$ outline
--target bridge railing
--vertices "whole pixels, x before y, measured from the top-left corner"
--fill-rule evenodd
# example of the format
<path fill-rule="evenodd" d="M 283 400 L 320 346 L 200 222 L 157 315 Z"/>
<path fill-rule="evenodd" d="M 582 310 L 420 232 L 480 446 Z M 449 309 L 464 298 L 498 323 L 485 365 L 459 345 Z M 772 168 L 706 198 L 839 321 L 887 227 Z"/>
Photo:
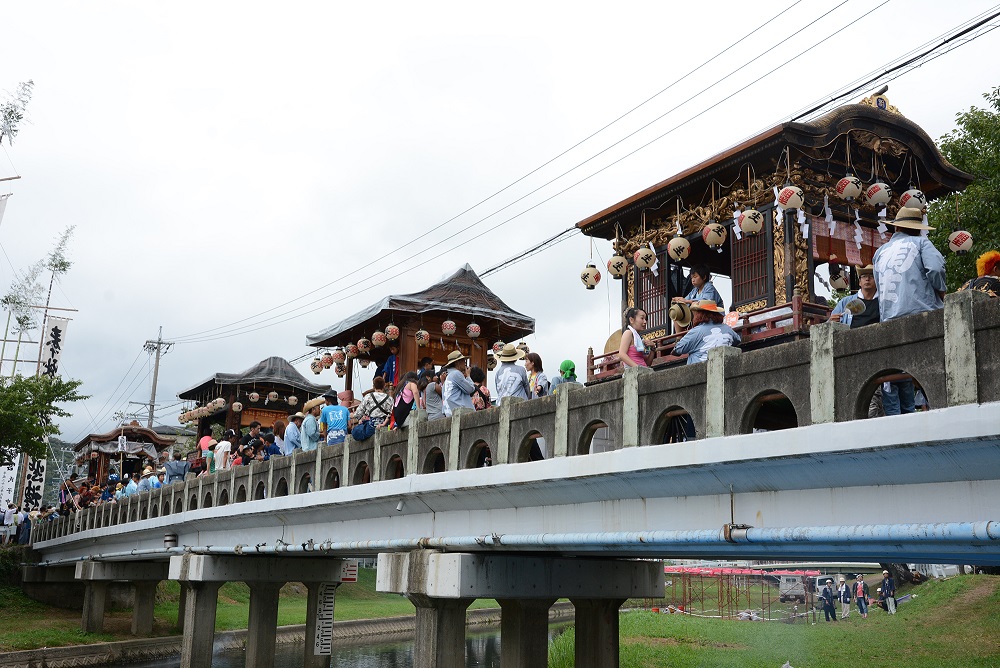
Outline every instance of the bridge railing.
<path fill-rule="evenodd" d="M 812 326 L 809 338 L 755 350 L 713 348 L 707 363 L 660 369 L 630 369 L 619 377 L 588 387 L 566 386 L 554 395 L 528 401 L 506 398 L 497 406 L 481 412 L 456 411 L 454 417 L 428 422 L 424 411 L 417 411 L 404 429 L 382 430 L 361 443 L 348 436 L 346 442 L 198 477 L 75 513 L 71 516 L 34 526 L 32 542 L 42 542 L 93 529 L 103 529 L 203 508 L 436 472 L 531 461 L 538 458 L 581 456 L 601 451 L 773 429 L 866 418 L 872 394 L 883 381 L 911 376 L 921 386 L 932 408 L 1000 400 L 1000 301 L 967 291 L 947 296 L 944 309 L 853 330 L 834 322 Z"/>

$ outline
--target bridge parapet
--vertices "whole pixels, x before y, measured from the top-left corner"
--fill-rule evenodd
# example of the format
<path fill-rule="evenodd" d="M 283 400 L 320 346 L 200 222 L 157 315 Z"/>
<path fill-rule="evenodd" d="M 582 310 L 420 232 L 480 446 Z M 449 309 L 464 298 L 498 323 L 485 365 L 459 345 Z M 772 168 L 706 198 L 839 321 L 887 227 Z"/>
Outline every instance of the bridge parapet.
<path fill-rule="evenodd" d="M 39 543 L 80 531 L 109 527 L 198 509 L 437 472 L 529 461 L 540 453 L 547 459 L 662 443 L 829 422 L 843 422 L 867 417 L 870 398 L 881 381 L 908 373 L 922 386 L 932 408 L 1000 401 L 1000 303 L 972 291 L 948 295 L 945 309 L 853 330 L 834 322 L 812 327 L 812 338 L 758 350 L 712 349 L 707 363 L 660 370 L 630 369 L 622 377 L 588 387 L 566 387 L 554 396 L 528 401 L 506 398 L 497 407 L 481 412 L 457 411 L 455 417 L 428 422 L 423 411 L 418 411 L 407 428 L 391 431 L 379 430 L 373 438 L 359 443 L 349 436 L 344 443 L 207 475 L 76 513 L 73 517 L 39 524 L 33 530 L 33 542 Z"/>

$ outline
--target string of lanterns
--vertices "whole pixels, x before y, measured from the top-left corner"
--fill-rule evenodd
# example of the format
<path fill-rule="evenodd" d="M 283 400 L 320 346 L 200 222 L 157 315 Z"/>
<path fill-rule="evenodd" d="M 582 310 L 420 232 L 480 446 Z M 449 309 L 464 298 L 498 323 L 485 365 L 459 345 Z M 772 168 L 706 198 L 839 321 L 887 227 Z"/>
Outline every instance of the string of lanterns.
<path fill-rule="evenodd" d="M 181 413 L 178 417 L 178 423 L 185 424 L 202 419 L 218 412 L 226 407 L 226 399 L 219 397 L 203 405 Z M 272 390 L 266 395 L 265 404 L 278 402 L 281 396 L 278 392 Z M 258 403 L 261 398 L 260 392 L 252 391 L 246 394 L 246 399 L 251 403 Z M 298 404 L 299 398 L 295 395 L 289 395 L 283 399 L 290 407 Z M 239 413 L 243 410 L 244 404 L 238 400 L 229 405 L 233 412 Z"/>

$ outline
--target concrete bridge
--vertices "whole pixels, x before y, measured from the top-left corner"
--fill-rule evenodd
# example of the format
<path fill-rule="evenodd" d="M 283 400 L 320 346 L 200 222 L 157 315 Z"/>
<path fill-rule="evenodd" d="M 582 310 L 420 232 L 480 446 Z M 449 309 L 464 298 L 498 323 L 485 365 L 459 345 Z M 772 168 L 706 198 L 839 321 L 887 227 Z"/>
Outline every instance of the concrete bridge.
<path fill-rule="evenodd" d="M 657 371 L 632 369 L 619 379 L 526 402 L 506 400 L 496 409 L 426 423 L 421 414 L 409 428 L 249 466 L 184 482 L 36 527 L 32 536 L 43 563 L 25 574 L 38 584 L 76 578 L 87 583 L 84 628 L 96 628 L 103 615 L 102 583 L 129 579 L 137 586 L 167 578 L 184 582 L 185 666 L 211 665 L 211 622 L 219 583 L 233 579 L 251 583 L 251 624 L 267 636 L 276 619 L 276 585 L 299 580 L 310 586 L 309 624 L 318 639 L 306 646 L 306 665 L 324 665 L 325 620 L 347 557 L 379 554 L 379 589 L 406 594 L 418 606 L 417 666 L 461 666 L 464 610 L 477 597 L 498 598 L 503 609 L 503 666 L 545 665 L 544 615 L 554 599 L 568 597 L 577 605 L 577 666 L 617 666 L 617 608 L 627 597 L 663 595 L 662 563 L 633 558 L 769 558 L 1000 564 L 1000 427 L 1000 304 L 977 293 L 948 295 L 945 309 L 853 331 L 834 323 L 813 327 L 810 339 L 759 350 L 714 349 L 707 363 Z M 901 372 L 913 376 L 928 396 L 932 412 L 864 420 L 876 384 Z M 686 416 L 694 423 L 695 439 L 666 444 Z M 269 666 L 267 645 L 248 652 L 248 665 Z M 137 629 L 146 624 L 137 603 Z M 531 462 L 533 450 L 547 457 Z"/>

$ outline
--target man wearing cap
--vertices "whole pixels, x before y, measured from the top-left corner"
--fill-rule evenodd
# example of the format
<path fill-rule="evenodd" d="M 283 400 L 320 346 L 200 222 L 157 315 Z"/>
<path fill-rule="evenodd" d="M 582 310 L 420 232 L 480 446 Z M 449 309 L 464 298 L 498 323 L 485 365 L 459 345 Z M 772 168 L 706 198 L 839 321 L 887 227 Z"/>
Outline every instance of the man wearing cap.
<path fill-rule="evenodd" d="M 467 357 L 457 350 L 449 353 L 447 362 L 442 368 L 441 372 L 444 377 L 442 387 L 442 402 L 444 414 L 449 417 L 455 409 L 460 408 L 474 409 L 471 396 L 475 392 L 476 387 L 472 380 L 468 378 Z"/>
<path fill-rule="evenodd" d="M 350 418 L 350 412 L 346 407 L 338 405 L 338 396 L 331 392 L 323 396 L 326 404 L 321 410 L 319 424 L 321 434 L 325 437 L 327 445 L 343 443 L 346 437 L 348 425 Z"/>
<path fill-rule="evenodd" d="M 837 622 L 837 617 L 834 602 L 833 583 L 833 579 L 827 579 L 826 583 L 821 592 L 821 599 L 823 603 L 823 608 L 825 616 L 825 620 L 828 622 Z"/>
<path fill-rule="evenodd" d="M 285 430 L 284 441 L 284 455 L 292 455 L 296 449 L 301 449 L 301 436 L 300 429 L 305 416 L 302 412 L 298 412 L 288 416 L 288 423 Z"/>
<path fill-rule="evenodd" d="M 896 588 L 893 579 L 888 570 L 883 570 L 883 580 L 880 589 L 880 598 L 883 602 L 886 610 L 889 614 L 895 614 L 896 610 L 896 603 L 895 596 Z"/>
<path fill-rule="evenodd" d="M 943 308 L 943 299 L 946 289 L 945 262 L 943 256 L 921 232 L 934 229 L 924 224 L 922 210 L 903 207 L 899 210 L 893 223 L 896 229 L 890 240 L 876 251 L 873 261 L 875 277 L 879 299 L 880 320 L 884 322 L 897 318 Z M 882 399 L 886 416 L 914 412 L 914 388 L 911 380 L 882 384 Z"/>
<path fill-rule="evenodd" d="M 739 335 L 731 328 L 724 324 L 725 310 L 711 300 L 701 300 L 691 305 L 692 319 L 692 328 L 675 345 L 673 355 L 688 354 L 687 364 L 694 364 L 706 361 L 710 349 L 715 347 L 737 345 L 741 340 Z"/>
<path fill-rule="evenodd" d="M 321 439 L 318 419 L 322 406 L 324 402 L 324 398 L 315 398 L 306 402 L 304 407 L 305 415 L 300 431 L 301 433 L 301 449 L 307 452 L 316 450 Z"/>
<path fill-rule="evenodd" d="M 520 350 L 512 343 L 507 343 L 495 356 L 499 364 L 495 373 L 495 384 L 498 398 L 512 396 L 524 399 L 531 398 L 532 392 L 526 370 L 522 367 L 516 365 L 516 362 L 525 356 L 524 350 Z"/>
<path fill-rule="evenodd" d="M 880 321 L 879 303 L 874 274 L 874 265 L 868 265 L 857 270 L 860 288 L 857 293 L 843 297 L 834 308 L 828 320 L 848 325 L 853 329 L 875 323 Z M 861 302 L 856 305 L 852 302 Z M 862 309 L 857 307 L 864 305 Z"/>
<path fill-rule="evenodd" d="M 838 597 L 842 605 L 841 618 L 844 619 L 848 618 L 850 614 L 851 592 L 851 586 L 847 584 L 845 576 L 839 576 L 839 583 L 837 591 Z"/>

